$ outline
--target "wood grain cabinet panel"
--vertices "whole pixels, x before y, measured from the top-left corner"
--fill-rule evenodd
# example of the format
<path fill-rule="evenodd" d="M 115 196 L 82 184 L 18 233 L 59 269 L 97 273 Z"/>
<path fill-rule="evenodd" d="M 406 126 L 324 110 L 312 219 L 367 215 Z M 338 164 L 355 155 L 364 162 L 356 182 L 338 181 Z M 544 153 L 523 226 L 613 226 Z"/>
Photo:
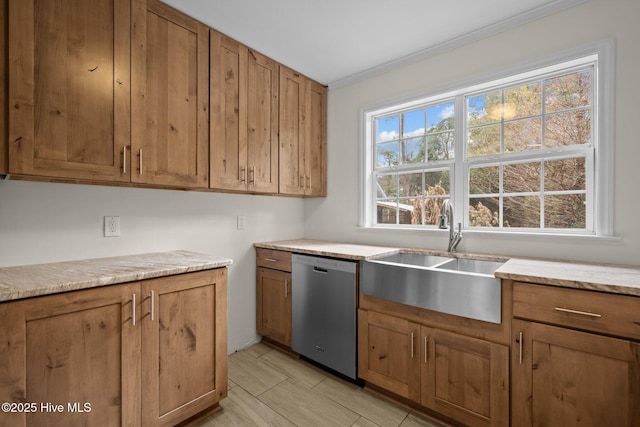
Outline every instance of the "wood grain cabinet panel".
<path fill-rule="evenodd" d="M 278 192 L 278 130 L 279 70 L 276 62 L 257 52 L 211 29 L 211 67 L 210 71 L 211 87 L 211 126 L 210 130 L 211 152 L 210 168 L 211 188 L 226 190 L 274 193 Z"/>
<path fill-rule="evenodd" d="M 7 0 L 0 0 L 0 174 L 8 174 L 8 148 L 7 97 L 8 83 L 7 76 L 8 60 L 7 50 L 8 28 L 8 17 Z"/>
<path fill-rule="evenodd" d="M 134 5 L 132 40 L 132 133 L 131 150 L 132 182 L 184 187 L 208 187 L 208 69 L 209 39 L 207 27 L 192 18 L 180 13 L 156 0 L 135 0 Z"/>
<path fill-rule="evenodd" d="M 4 315 L 0 335 L 3 339 L 0 350 L 0 364 L 8 373 L 0 378 L 0 393 L 2 402 L 28 402 L 38 404 L 37 411 L 17 414 L 1 414 L 0 425 L 17 425 L 34 426 L 57 425 L 73 426 L 88 425 L 113 425 L 136 426 L 140 418 L 139 380 L 140 374 L 140 329 L 134 325 L 133 295 L 137 293 L 138 285 L 118 285 L 87 291 L 80 291 L 1 304 L 0 310 Z M 40 405 L 47 402 L 63 406 L 64 410 L 53 413 L 41 409 Z M 68 403 L 78 403 L 83 412 L 69 411 Z M 90 410 L 85 411 L 84 403 L 90 404 Z"/>
<path fill-rule="evenodd" d="M 203 272 L 146 281 L 142 283 L 142 349 L 141 353 L 143 377 L 142 384 L 142 426 L 172 426 L 214 405 L 227 395 L 227 371 L 226 356 L 227 350 L 226 269 L 217 269 Z"/>
<path fill-rule="evenodd" d="M 470 426 L 507 426 L 509 422 L 509 351 L 507 346 L 422 326 L 421 331 L 422 371 L 422 405 Z"/>
<path fill-rule="evenodd" d="M 280 67 L 280 166 L 279 170 L 280 178 L 279 192 L 283 194 L 307 196 L 326 196 L 326 88 L 314 82 L 302 75 L 281 65 Z"/>
<path fill-rule="evenodd" d="M 110 181 L 130 181 L 129 173 L 124 171 L 122 157 L 130 139 L 130 32 L 131 0 L 9 0 L 9 113 L 9 172 L 17 174 Z"/>
<path fill-rule="evenodd" d="M 257 268 L 257 329 L 258 333 L 287 347 L 291 347 L 292 322 L 291 273 L 265 268 Z"/>
<path fill-rule="evenodd" d="M 614 338 L 516 319 L 513 323 L 513 330 L 516 335 L 512 360 L 512 426 L 580 426 L 593 427 L 607 425 L 625 427 L 640 426 L 640 343 Z"/>

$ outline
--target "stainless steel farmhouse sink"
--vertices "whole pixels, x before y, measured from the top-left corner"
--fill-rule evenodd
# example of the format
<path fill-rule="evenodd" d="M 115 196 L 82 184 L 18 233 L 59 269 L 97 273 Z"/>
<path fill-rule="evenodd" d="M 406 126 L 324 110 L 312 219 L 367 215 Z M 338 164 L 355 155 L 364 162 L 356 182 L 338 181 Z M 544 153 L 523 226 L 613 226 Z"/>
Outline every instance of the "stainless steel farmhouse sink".
<path fill-rule="evenodd" d="M 501 282 L 493 273 L 504 263 L 481 260 L 406 253 L 400 253 L 373 260 L 362 261 L 360 283 L 360 291 L 367 295 L 400 303 L 445 313 L 500 324 L 501 320 Z"/>

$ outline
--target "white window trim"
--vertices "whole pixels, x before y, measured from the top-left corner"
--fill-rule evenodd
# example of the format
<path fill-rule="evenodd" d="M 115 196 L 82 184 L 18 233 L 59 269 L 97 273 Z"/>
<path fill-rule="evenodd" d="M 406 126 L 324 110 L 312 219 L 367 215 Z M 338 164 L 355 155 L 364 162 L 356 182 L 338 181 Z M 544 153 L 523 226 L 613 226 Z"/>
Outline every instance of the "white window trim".
<path fill-rule="evenodd" d="M 375 156 L 373 145 L 368 142 L 372 140 L 372 117 L 400 109 L 410 108 L 424 103 L 427 98 L 432 102 L 457 96 L 464 90 L 466 94 L 474 90 L 480 90 L 511 80 L 517 75 L 519 80 L 543 73 L 545 68 L 597 54 L 596 74 L 594 96 L 597 100 L 598 110 L 593 125 L 597 157 L 593 201 L 594 205 L 593 234 L 580 230 L 575 233 L 570 230 L 552 231 L 543 230 L 489 229 L 467 228 L 467 232 L 487 234 L 542 235 L 553 236 L 602 237 L 610 238 L 614 236 L 613 210 L 614 196 L 614 154 L 615 136 L 614 132 L 615 56 L 615 39 L 607 39 L 602 41 L 566 51 L 547 57 L 518 65 L 496 72 L 480 76 L 426 92 L 365 107 L 360 110 L 360 171 L 359 224 L 360 228 L 400 230 L 404 229 L 433 231 L 433 228 L 422 226 L 376 224 L 375 212 L 371 207 L 376 194 L 376 184 L 373 179 Z M 455 129 L 461 129 L 464 116 L 461 103 L 456 102 L 456 121 Z M 457 166 L 451 178 L 453 191 L 454 183 L 464 179 L 464 169 Z M 465 194 L 454 190 L 454 206 L 464 206 Z M 467 209 L 456 209 L 454 223 L 466 223 L 463 219 Z M 456 138 L 456 157 L 463 155 L 463 138 Z"/>

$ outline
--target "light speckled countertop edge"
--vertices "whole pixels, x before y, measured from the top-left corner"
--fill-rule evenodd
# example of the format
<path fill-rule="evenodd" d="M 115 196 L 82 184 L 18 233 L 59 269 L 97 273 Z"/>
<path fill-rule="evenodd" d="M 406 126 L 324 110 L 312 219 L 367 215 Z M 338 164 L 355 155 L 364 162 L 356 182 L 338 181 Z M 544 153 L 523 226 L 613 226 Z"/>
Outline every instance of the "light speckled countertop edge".
<path fill-rule="evenodd" d="M 356 260 L 372 260 L 385 256 L 403 252 L 463 258 L 482 259 L 492 261 L 504 262 L 505 264 L 497 270 L 495 275 L 499 278 L 559 287 L 587 290 L 633 296 L 640 296 L 640 267 L 630 266 L 602 265 L 584 264 L 572 262 L 541 260 L 459 252 L 454 253 L 425 249 L 375 246 L 371 245 L 334 242 L 306 239 L 296 239 L 292 240 L 253 243 L 255 248 L 282 250 L 306 254 Z M 546 271 L 550 265 L 556 266 L 559 270 L 545 276 L 541 272 L 532 273 L 531 269 Z M 360 250 L 371 250 L 370 254 L 362 254 L 344 253 L 353 248 Z M 621 271 L 625 272 L 624 280 L 620 281 Z"/>
<path fill-rule="evenodd" d="M 106 286 L 193 272 L 226 267 L 233 263 L 232 259 L 184 251 L 171 251 L 125 256 L 82 260 L 0 268 L 0 302 L 7 302 L 27 298 Z"/>

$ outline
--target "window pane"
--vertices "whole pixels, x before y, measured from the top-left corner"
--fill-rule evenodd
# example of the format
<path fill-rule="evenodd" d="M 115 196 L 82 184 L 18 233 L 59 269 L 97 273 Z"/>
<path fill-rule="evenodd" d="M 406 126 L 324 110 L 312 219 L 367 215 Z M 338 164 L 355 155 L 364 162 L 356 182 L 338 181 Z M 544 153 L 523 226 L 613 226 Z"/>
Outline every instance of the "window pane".
<path fill-rule="evenodd" d="M 474 157 L 498 154 L 500 153 L 501 139 L 501 127 L 498 123 L 497 125 L 491 125 L 478 128 L 472 128 L 469 132 L 469 138 L 467 148 L 467 153 L 469 157 Z"/>
<path fill-rule="evenodd" d="M 399 115 L 381 118 L 376 119 L 376 142 L 381 142 L 393 140 L 397 140 L 399 137 Z"/>
<path fill-rule="evenodd" d="M 420 136 L 425 134 L 425 109 L 408 112 L 403 114 L 403 137 L 409 137 Z"/>
<path fill-rule="evenodd" d="M 401 199 L 399 205 L 399 224 L 411 224 L 420 225 L 422 224 L 421 209 L 421 199 Z"/>
<path fill-rule="evenodd" d="M 388 198 L 397 196 L 397 189 L 396 174 L 390 174 L 388 175 L 379 175 L 377 178 L 377 190 L 378 198 Z"/>
<path fill-rule="evenodd" d="M 425 141 L 423 136 L 419 138 L 414 138 L 408 139 L 403 141 L 404 147 L 403 161 L 402 162 L 403 164 L 412 163 L 421 163 L 425 161 Z"/>
<path fill-rule="evenodd" d="M 396 166 L 399 162 L 399 142 L 398 141 L 394 142 L 390 142 L 378 144 L 376 145 L 377 155 L 377 167 L 383 167 Z"/>
<path fill-rule="evenodd" d="M 444 132 L 428 136 L 428 161 L 449 160 L 454 159 L 454 132 Z"/>
<path fill-rule="evenodd" d="M 529 150 L 540 149 L 542 146 L 542 130 L 540 118 L 529 118 L 505 123 L 504 128 L 504 149 L 505 153 L 512 152 L 520 152 Z"/>
<path fill-rule="evenodd" d="M 420 196 L 422 192 L 422 172 L 416 173 L 407 173 L 399 175 L 399 196 L 401 197 Z"/>
<path fill-rule="evenodd" d="M 469 198 L 469 225 L 473 227 L 499 227 L 499 198 L 495 197 L 491 198 Z"/>
<path fill-rule="evenodd" d="M 503 203 L 503 227 L 522 228 L 540 228 L 540 197 L 536 196 L 518 196 L 516 197 L 505 197 Z"/>
<path fill-rule="evenodd" d="M 501 91 L 496 91 L 470 97 L 467 100 L 467 118 L 468 126 L 474 126 L 486 124 L 499 121 L 501 120 L 501 114 L 502 100 Z"/>
<path fill-rule="evenodd" d="M 454 102 L 450 102 L 430 107 L 427 110 L 427 126 L 428 132 L 436 132 L 444 130 L 450 130 L 454 128 L 454 117 L 455 115 Z"/>
<path fill-rule="evenodd" d="M 397 202 L 394 200 L 377 200 L 377 224 L 396 224 L 397 222 L 396 217 L 398 209 L 397 206 Z"/>
<path fill-rule="evenodd" d="M 449 170 L 444 170 L 442 171 L 425 172 L 425 189 L 424 194 L 428 196 L 444 196 L 450 194 L 450 181 Z"/>
<path fill-rule="evenodd" d="M 590 109 L 585 109 L 569 112 L 553 114 L 546 117 L 545 136 L 545 147 L 552 147 L 573 145 L 588 144 L 591 142 L 591 113 Z"/>
<path fill-rule="evenodd" d="M 446 197 L 441 197 L 437 198 L 429 198 L 425 199 L 424 208 L 425 206 L 425 224 L 430 225 L 439 225 L 439 222 L 441 213 L 442 205 Z"/>
<path fill-rule="evenodd" d="M 490 167 L 472 168 L 470 169 L 469 182 L 469 194 L 498 194 L 500 190 L 499 174 L 499 170 L 498 166 L 488 166 Z"/>
<path fill-rule="evenodd" d="M 545 167 L 544 178 L 544 183 L 545 191 L 555 191 L 586 190 L 586 174 L 585 157 L 576 158 L 557 160 L 549 160 L 544 162 Z"/>
<path fill-rule="evenodd" d="M 511 164 L 503 166 L 503 193 L 510 193 L 540 192 L 540 162 L 536 162 L 534 163 L 527 163 Z"/>
<path fill-rule="evenodd" d="M 544 210 L 545 211 L 545 228 L 557 228 L 582 229 L 586 228 L 586 196 L 583 194 L 567 194 L 565 195 L 560 195 L 544 196 L 545 205 Z"/>
<path fill-rule="evenodd" d="M 505 89 L 504 94 L 504 99 L 503 116 L 506 121 L 513 118 L 532 116 L 541 114 L 541 86 L 539 82 L 535 82 L 513 88 Z"/>
<path fill-rule="evenodd" d="M 591 105 L 591 99 L 592 95 L 591 90 L 592 85 L 591 80 L 592 73 L 590 69 L 561 76 L 551 79 L 545 81 L 545 108 L 547 112 L 552 112 Z"/>

